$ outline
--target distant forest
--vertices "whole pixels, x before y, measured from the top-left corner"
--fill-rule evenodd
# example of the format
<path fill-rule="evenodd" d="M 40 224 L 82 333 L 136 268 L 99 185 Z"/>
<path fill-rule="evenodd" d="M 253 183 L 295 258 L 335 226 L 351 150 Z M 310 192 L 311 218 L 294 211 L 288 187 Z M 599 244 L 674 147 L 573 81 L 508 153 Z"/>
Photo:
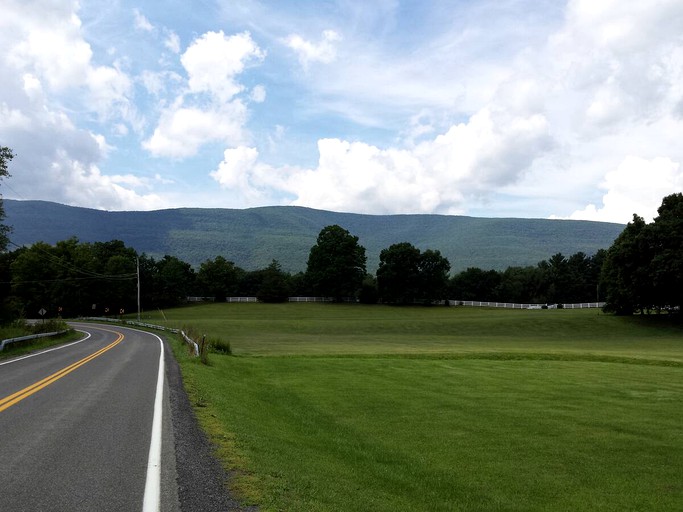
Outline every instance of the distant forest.
<path fill-rule="evenodd" d="M 359 238 L 337 224 L 324 227 L 310 249 L 305 272 L 291 273 L 283 270 L 277 259 L 262 269 L 248 271 L 221 256 L 205 260 L 196 272 L 189 263 L 169 254 L 158 259 L 135 251 L 120 241 L 90 243 L 71 238 L 52 245 L 42 242 L 0 254 L 0 289 L 4 319 L 35 316 L 43 308 L 49 316 L 112 315 L 136 311 L 139 276 L 142 309 L 177 306 L 196 296 L 221 301 L 230 296 L 254 296 L 265 302 L 283 301 L 290 296 L 324 296 L 367 303 L 414 304 L 433 304 L 444 299 L 551 304 L 607 300 L 607 310 L 622 314 L 657 311 L 679 312 L 683 298 L 683 193 L 664 198 L 657 218 L 650 225 L 636 215 L 608 250 L 600 250 L 590 256 L 580 251 L 568 256 L 558 253 L 531 266 L 513 266 L 501 271 L 472 267 L 450 274 L 450 261 L 437 250 L 422 250 L 407 242 L 392 244 L 380 252 L 378 269 L 374 275 L 367 272 L 365 248 L 359 243 Z"/>
<path fill-rule="evenodd" d="M 220 209 L 179 209 L 142 212 L 111 212 L 66 206 L 50 202 L 5 200 L 6 224 L 12 226 L 12 241 L 20 246 L 41 242 L 52 244 L 75 237 L 82 242 L 106 242 L 120 239 L 126 246 L 158 259 L 170 254 L 188 263 L 197 271 L 202 263 L 219 255 L 248 271 L 263 269 L 275 258 L 284 270 L 294 274 L 306 271 L 309 252 L 324 226 L 338 225 L 352 233 L 366 250 L 368 272 L 374 274 L 378 268 L 380 252 L 393 244 L 408 242 L 421 250 L 438 250 L 449 260 L 452 273 L 472 267 L 502 271 L 511 266 L 529 266 L 558 253 L 570 255 L 580 252 L 590 255 L 609 247 L 625 225 L 595 222 L 563 220 L 481 218 L 444 215 L 368 215 L 341 213 L 297 207 L 265 207 L 240 210 Z"/>
<path fill-rule="evenodd" d="M 19 316 L 36 318 L 38 310 L 45 309 L 48 316 L 111 315 L 134 312 L 137 307 L 137 282 L 138 264 L 141 286 L 141 304 L 143 309 L 167 308 L 185 303 L 188 297 L 203 297 L 211 300 L 222 301 L 231 296 L 252 296 L 266 302 L 282 301 L 291 296 L 335 296 L 334 290 L 320 288 L 320 280 L 307 271 L 293 274 L 283 271 L 276 259 L 263 269 L 247 271 L 221 256 L 204 261 L 197 272 L 189 263 L 168 255 L 158 259 L 137 252 L 120 241 L 84 243 L 72 238 L 53 245 L 42 243 L 0 254 L 1 283 L 5 319 Z M 429 279 L 418 263 L 402 262 L 397 265 L 394 287 L 401 289 L 400 299 L 382 297 L 376 275 L 364 273 L 349 297 L 362 302 L 425 303 L 447 299 L 542 303 L 594 301 L 606 250 L 602 250 L 592 256 L 579 253 L 566 257 L 558 253 L 534 266 L 513 267 L 500 271 L 471 268 L 450 276 L 447 272 L 450 264 L 436 251 L 422 251 L 405 242 L 386 249 L 390 251 L 398 246 L 412 250 L 419 261 L 422 254 L 433 254 L 444 263 L 426 289 L 417 283 L 422 279 Z"/>

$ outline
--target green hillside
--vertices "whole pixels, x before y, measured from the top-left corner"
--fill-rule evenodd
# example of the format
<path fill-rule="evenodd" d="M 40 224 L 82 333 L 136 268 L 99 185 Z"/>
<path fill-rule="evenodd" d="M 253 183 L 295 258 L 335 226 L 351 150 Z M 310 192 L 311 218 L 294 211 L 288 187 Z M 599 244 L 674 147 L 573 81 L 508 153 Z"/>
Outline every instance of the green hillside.
<path fill-rule="evenodd" d="M 186 208 L 143 212 L 111 212 L 68 206 L 50 202 L 4 200 L 7 224 L 13 227 L 12 241 L 19 245 L 41 241 L 52 243 L 75 236 L 82 242 L 121 240 L 138 251 L 157 257 L 167 254 L 176 256 L 196 267 L 205 260 L 220 254 L 246 270 L 263 268 L 276 258 L 285 270 L 294 272 L 305 270 L 308 254 L 320 230 L 327 225 L 338 224 L 358 237 L 368 254 L 368 270 L 374 272 L 378 264 L 380 251 L 394 243 L 407 241 L 419 248 L 438 250 L 451 261 L 452 270 L 457 271 L 473 266 L 485 269 L 503 270 L 509 266 L 532 265 L 558 252 L 568 255 L 581 251 L 590 255 L 602 248 L 608 248 L 624 226 L 619 224 L 579 221 L 538 219 L 484 218 L 436 215 L 367 215 L 332 212 L 299 207 L 283 206 L 252 208 L 243 210 Z"/>

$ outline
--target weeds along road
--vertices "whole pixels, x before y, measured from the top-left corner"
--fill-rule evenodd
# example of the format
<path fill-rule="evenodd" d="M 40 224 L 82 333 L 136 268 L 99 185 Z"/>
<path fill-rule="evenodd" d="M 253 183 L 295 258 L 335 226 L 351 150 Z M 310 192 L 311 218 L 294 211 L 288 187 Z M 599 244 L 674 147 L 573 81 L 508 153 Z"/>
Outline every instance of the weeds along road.
<path fill-rule="evenodd" d="M 26 357 L 0 362 L 0 508 L 3 512 L 18 511 L 96 511 L 179 510 L 169 402 L 156 397 L 168 397 L 168 388 L 162 366 L 163 343 L 155 335 L 121 327 L 79 324 L 73 326 L 85 333 L 82 341 Z"/>

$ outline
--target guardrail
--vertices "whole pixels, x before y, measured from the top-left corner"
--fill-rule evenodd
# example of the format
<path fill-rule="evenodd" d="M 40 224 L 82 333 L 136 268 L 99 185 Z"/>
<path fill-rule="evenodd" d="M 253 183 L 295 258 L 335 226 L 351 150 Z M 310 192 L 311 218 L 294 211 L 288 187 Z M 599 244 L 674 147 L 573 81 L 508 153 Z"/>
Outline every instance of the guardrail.
<path fill-rule="evenodd" d="M 449 300 L 449 305 L 454 306 L 488 307 L 514 309 L 574 309 L 597 308 L 602 308 L 606 302 L 565 303 L 542 304 L 530 303 L 510 303 L 490 301 L 467 301 Z"/>
<path fill-rule="evenodd" d="M 24 341 L 46 337 L 57 336 L 57 335 L 64 334 L 68 332 L 68 330 L 64 330 L 60 331 L 47 333 L 43 333 L 12 338 L 6 339 L 0 341 L 0 352 L 3 351 L 5 346 L 12 343 Z"/>
<path fill-rule="evenodd" d="M 199 345 L 193 340 L 183 331 L 178 329 L 147 323 L 129 320 L 120 320 L 115 318 L 99 317 L 86 317 L 85 320 L 101 321 L 121 323 L 127 325 L 131 325 L 169 332 L 176 334 L 181 334 L 185 342 L 193 348 L 193 352 L 195 356 L 199 356 Z"/>

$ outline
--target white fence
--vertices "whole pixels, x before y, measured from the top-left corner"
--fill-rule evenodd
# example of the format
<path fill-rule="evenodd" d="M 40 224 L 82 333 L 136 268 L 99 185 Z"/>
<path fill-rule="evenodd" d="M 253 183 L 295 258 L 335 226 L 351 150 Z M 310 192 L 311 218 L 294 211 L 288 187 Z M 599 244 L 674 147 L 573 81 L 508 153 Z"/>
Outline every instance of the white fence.
<path fill-rule="evenodd" d="M 496 308 L 519 309 L 559 309 L 557 308 L 569 309 L 602 308 L 606 302 L 595 302 L 552 304 L 522 303 L 512 303 L 488 301 L 474 301 L 448 300 L 448 305 L 453 306 L 488 307 Z M 297 296 L 287 298 L 287 302 L 306 303 L 327 303 L 336 301 L 331 297 L 309 297 Z M 227 297 L 224 302 L 233 303 L 254 303 L 258 302 L 257 297 Z M 188 302 L 205 302 L 214 301 L 214 297 L 187 297 Z M 343 298 L 342 302 L 355 302 L 355 298 Z M 442 305 L 445 301 L 439 301 Z"/>
<path fill-rule="evenodd" d="M 334 302 L 334 298 L 328 297 L 289 297 L 287 302 Z"/>
<path fill-rule="evenodd" d="M 481 307 L 507 308 L 510 309 L 559 309 L 557 308 L 570 309 L 602 308 L 605 304 L 604 302 L 590 302 L 570 304 L 543 304 L 521 303 L 510 303 L 486 301 L 465 301 L 449 300 L 449 304 L 453 306 L 460 305 L 464 306 Z"/>

